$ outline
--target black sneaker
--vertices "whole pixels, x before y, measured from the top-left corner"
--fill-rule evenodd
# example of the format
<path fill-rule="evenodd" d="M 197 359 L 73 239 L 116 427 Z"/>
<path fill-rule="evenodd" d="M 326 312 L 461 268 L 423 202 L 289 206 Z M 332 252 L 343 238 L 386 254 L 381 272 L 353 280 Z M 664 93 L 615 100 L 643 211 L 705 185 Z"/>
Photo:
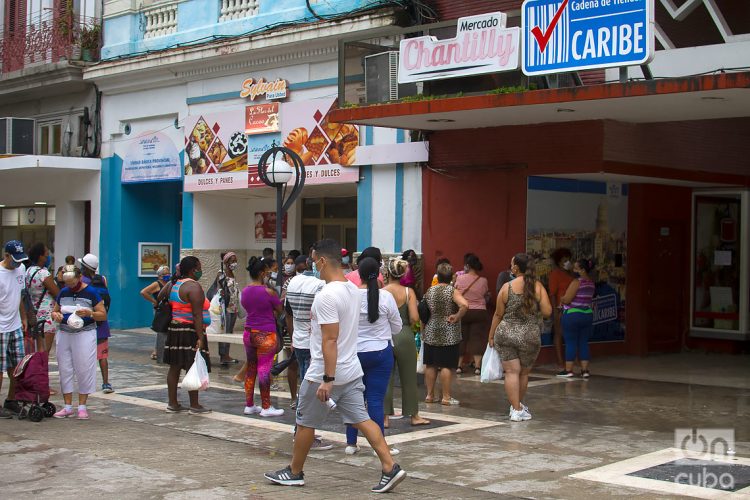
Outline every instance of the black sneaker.
<path fill-rule="evenodd" d="M 304 472 L 300 472 L 299 474 L 293 474 L 289 465 L 287 467 L 278 471 L 265 473 L 264 477 L 275 484 L 286 486 L 304 486 Z"/>
<path fill-rule="evenodd" d="M 556 374 L 557 377 L 566 378 L 570 378 L 574 377 L 574 373 L 571 371 L 563 370 Z"/>
<path fill-rule="evenodd" d="M 13 418 L 14 414 L 10 412 L 6 409 L 4 408 L 0 408 L 0 419 L 9 419 Z"/>
<path fill-rule="evenodd" d="M 17 415 L 21 412 L 22 406 L 18 401 L 14 400 L 10 400 L 6 399 L 3 406 L 4 409 L 13 414 Z"/>
<path fill-rule="evenodd" d="M 395 488 L 407 475 L 405 471 L 401 469 L 398 464 L 395 463 L 390 473 L 382 473 L 381 478 L 379 483 L 371 489 L 372 492 L 377 493 L 385 493 Z"/>

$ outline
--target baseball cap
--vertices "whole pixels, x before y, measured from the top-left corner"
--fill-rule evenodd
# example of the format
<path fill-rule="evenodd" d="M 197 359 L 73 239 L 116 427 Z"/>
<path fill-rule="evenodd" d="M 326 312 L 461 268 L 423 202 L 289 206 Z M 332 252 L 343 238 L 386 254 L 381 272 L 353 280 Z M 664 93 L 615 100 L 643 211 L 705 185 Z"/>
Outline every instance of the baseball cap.
<path fill-rule="evenodd" d="M 297 265 L 305 264 L 307 261 L 307 256 L 305 255 L 300 255 L 295 259 L 294 264 Z"/>
<path fill-rule="evenodd" d="M 11 240 L 5 244 L 4 251 L 11 255 L 12 259 L 16 262 L 21 262 L 27 259 L 28 257 L 24 250 L 23 243 L 18 240 Z"/>
<path fill-rule="evenodd" d="M 78 262 L 89 269 L 96 271 L 99 265 L 99 261 L 97 256 L 89 253 L 83 256 L 82 258 L 78 259 Z"/>
<path fill-rule="evenodd" d="M 342 248 L 341 251 L 341 256 L 344 257 L 349 255 L 349 253 L 347 249 L 346 248 Z"/>

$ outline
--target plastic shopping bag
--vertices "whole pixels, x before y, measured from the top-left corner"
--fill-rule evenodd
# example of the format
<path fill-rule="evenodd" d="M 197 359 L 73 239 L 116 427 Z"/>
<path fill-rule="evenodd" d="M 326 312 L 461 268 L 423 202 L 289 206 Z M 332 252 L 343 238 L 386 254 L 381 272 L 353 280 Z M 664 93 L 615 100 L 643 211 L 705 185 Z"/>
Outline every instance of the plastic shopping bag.
<path fill-rule="evenodd" d="M 424 358 L 424 343 L 422 342 L 420 346 L 420 347 L 417 360 L 416 372 L 422 375 L 425 371 Z"/>
<path fill-rule="evenodd" d="M 209 376 L 206 363 L 202 355 L 198 352 L 196 352 L 195 361 L 183 379 L 181 387 L 185 390 L 190 391 L 200 390 L 205 392 L 209 387 Z"/>
<path fill-rule="evenodd" d="M 222 309 L 221 300 L 219 294 L 216 294 L 211 300 L 209 310 L 209 314 L 211 322 L 206 331 L 207 334 L 220 334 L 224 333 L 222 317 Z"/>
<path fill-rule="evenodd" d="M 488 344 L 482 359 L 480 381 L 483 383 L 489 383 L 490 381 L 502 379 L 503 373 L 502 364 L 498 352 Z"/>

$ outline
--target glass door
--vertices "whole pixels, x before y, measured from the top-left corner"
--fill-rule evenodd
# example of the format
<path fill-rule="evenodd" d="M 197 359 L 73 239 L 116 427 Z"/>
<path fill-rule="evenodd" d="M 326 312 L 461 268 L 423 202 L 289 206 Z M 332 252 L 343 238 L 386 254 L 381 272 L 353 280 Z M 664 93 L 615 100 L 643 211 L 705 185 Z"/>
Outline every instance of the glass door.
<path fill-rule="evenodd" d="M 693 229 L 691 307 L 691 336 L 734 339 L 748 338 L 750 308 L 748 271 L 749 261 L 748 245 L 750 236 L 748 228 L 748 191 L 713 191 L 709 192 L 695 192 L 693 196 Z"/>

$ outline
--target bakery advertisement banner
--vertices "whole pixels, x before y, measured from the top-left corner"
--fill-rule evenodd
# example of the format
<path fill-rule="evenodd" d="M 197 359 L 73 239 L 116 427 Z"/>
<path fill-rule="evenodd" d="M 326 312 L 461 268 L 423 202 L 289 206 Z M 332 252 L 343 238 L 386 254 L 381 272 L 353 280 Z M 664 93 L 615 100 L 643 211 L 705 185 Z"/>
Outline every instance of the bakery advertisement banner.
<path fill-rule="evenodd" d="M 255 237 L 256 241 L 276 240 L 276 212 L 255 212 Z M 287 239 L 287 226 L 288 220 L 287 213 L 285 213 L 282 222 L 282 239 Z"/>
<path fill-rule="evenodd" d="M 336 105 L 337 98 L 327 98 L 281 104 L 281 129 L 283 140 L 282 145 L 295 151 L 302 158 L 306 171 L 306 185 L 358 182 L 359 168 L 355 166 L 356 155 L 360 140 L 358 127 L 350 124 L 341 124 L 330 122 L 328 118 L 329 113 Z"/>
<path fill-rule="evenodd" d="M 245 115 L 240 111 L 226 112 L 189 116 L 186 121 L 185 153 L 184 158 L 184 189 L 189 192 L 230 189 L 241 189 L 247 187 L 248 169 L 247 135 L 245 133 Z"/>
<path fill-rule="evenodd" d="M 245 110 L 245 132 L 249 135 L 274 133 L 279 131 L 279 103 L 275 102 L 273 103 L 261 104 L 257 105 L 247 106 Z"/>

